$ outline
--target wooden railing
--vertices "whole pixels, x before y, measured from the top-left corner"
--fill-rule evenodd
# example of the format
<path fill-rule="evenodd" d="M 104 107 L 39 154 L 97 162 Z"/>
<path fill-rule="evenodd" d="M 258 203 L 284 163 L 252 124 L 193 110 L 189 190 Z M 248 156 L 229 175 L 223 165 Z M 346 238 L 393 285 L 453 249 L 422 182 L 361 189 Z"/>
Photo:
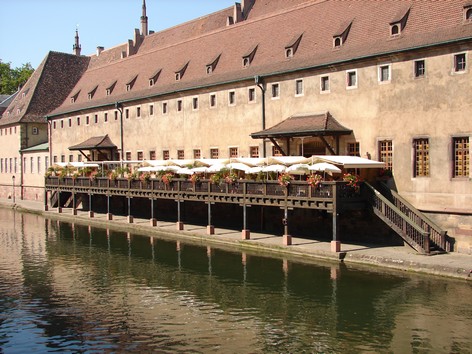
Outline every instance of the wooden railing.
<path fill-rule="evenodd" d="M 397 207 L 378 191 L 365 181 L 362 186 L 362 195 L 369 201 L 373 208 L 376 215 L 377 215 L 405 240 L 409 245 L 419 252 L 425 254 L 430 254 L 430 233 L 420 227 Z"/>

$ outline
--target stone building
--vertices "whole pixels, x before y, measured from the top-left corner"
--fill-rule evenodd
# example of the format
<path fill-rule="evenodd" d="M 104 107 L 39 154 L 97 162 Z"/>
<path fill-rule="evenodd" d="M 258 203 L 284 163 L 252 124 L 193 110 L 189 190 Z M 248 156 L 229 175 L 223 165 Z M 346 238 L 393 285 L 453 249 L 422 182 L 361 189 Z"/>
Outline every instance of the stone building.
<path fill-rule="evenodd" d="M 470 239 L 472 232 L 472 185 L 470 179 L 470 140 L 472 133 L 470 93 L 472 89 L 470 62 L 472 40 L 472 5 L 468 0 L 433 1 L 408 0 L 396 2 L 316 0 L 245 0 L 219 12 L 155 33 L 149 31 L 144 1 L 140 30 L 136 29 L 133 40 L 109 49 L 98 47 L 96 54 L 78 61 L 87 65 L 59 103 L 43 111 L 49 123 L 49 158 L 51 162 L 77 162 L 87 157 L 93 160 L 123 160 L 251 157 L 324 154 L 358 155 L 384 161 L 392 172 L 395 188 L 414 205 L 442 224 L 456 240 L 456 249 L 471 253 Z M 108 141 L 106 150 L 89 143 Z M 75 50 L 80 49 L 77 36 Z"/>

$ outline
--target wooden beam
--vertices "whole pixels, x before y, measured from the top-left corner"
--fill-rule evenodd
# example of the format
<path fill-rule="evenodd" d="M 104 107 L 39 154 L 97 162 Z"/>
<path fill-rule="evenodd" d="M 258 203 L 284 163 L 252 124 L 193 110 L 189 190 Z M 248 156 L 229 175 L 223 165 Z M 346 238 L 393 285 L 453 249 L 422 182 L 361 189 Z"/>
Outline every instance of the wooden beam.
<path fill-rule="evenodd" d="M 327 141 L 324 136 L 320 136 L 320 138 L 328 149 L 332 155 L 337 155 L 333 148 L 331 146 Z"/>
<path fill-rule="evenodd" d="M 283 156 L 287 156 L 287 154 L 282 148 L 275 140 L 274 138 L 269 138 L 269 139 L 281 152 Z"/>

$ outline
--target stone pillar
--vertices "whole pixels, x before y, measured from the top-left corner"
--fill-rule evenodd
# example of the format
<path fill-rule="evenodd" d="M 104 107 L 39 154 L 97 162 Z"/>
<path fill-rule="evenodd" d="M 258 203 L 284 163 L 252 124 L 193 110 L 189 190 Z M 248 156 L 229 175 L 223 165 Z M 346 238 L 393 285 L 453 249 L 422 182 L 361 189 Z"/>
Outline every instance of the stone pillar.
<path fill-rule="evenodd" d="M 184 230 L 184 223 L 180 221 L 179 220 L 176 224 L 176 228 L 179 232 L 180 231 Z"/>
<path fill-rule="evenodd" d="M 106 214 L 106 219 L 109 221 L 113 220 L 113 214 L 109 213 Z"/>
<path fill-rule="evenodd" d="M 131 224 L 134 222 L 134 219 L 132 215 L 128 215 L 127 217 L 127 221 L 130 225 Z"/>
<path fill-rule="evenodd" d="M 153 218 L 151 218 L 150 221 L 150 226 L 155 227 L 157 226 L 157 219 Z"/>
<path fill-rule="evenodd" d="M 246 229 L 245 229 L 243 230 L 242 231 L 242 240 L 249 240 L 250 238 L 250 230 Z"/>
<path fill-rule="evenodd" d="M 283 237 L 283 243 L 285 246 L 289 246 L 292 245 L 292 236 L 290 235 L 284 234 Z"/>
<path fill-rule="evenodd" d="M 215 231 L 215 229 L 213 225 L 207 225 L 207 234 L 210 235 L 214 235 Z"/>

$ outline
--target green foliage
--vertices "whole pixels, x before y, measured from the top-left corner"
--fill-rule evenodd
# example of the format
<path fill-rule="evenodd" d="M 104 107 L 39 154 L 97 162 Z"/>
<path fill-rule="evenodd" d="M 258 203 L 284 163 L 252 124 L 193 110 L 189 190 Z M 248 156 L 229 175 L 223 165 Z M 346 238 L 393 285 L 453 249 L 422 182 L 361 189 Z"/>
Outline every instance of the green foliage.
<path fill-rule="evenodd" d="M 34 71 L 30 63 L 24 64 L 21 67 L 12 69 L 10 63 L 3 63 L 0 59 L 0 94 L 10 95 L 16 92 L 20 86 L 23 86 L 32 74 Z"/>

